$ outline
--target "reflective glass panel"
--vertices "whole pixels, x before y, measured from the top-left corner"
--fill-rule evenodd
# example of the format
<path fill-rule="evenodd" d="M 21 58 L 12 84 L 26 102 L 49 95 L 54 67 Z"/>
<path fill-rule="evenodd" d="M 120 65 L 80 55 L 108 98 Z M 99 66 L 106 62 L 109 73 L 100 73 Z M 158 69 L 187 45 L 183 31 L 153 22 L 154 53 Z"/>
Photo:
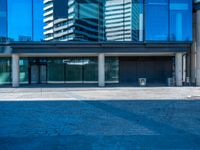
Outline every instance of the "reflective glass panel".
<path fill-rule="evenodd" d="M 33 0 L 33 40 L 36 41 L 40 41 L 44 39 L 43 27 L 44 27 L 43 17 L 44 11 L 43 12 L 44 5 L 42 0 Z"/>
<path fill-rule="evenodd" d="M 146 25 L 145 23 L 146 31 L 146 40 L 149 41 L 168 41 L 168 37 L 169 27 L 168 29 L 169 22 L 169 18 L 168 14 L 169 14 L 168 8 L 169 10 L 168 0 L 146 0 L 146 5 L 145 3 L 146 9 L 146 15 L 145 13 L 146 19 Z"/>
<path fill-rule="evenodd" d="M 10 84 L 11 82 L 11 59 L 9 58 L 0 58 L 0 84 Z"/>
<path fill-rule="evenodd" d="M 119 82 L 119 59 L 116 57 L 106 57 L 105 62 L 105 78 L 106 82 L 117 83 Z"/>
<path fill-rule="evenodd" d="M 106 0 L 105 5 L 105 32 L 106 40 L 109 41 L 143 41 L 143 0 L 125 0 L 121 1 L 119 0 Z"/>
<path fill-rule="evenodd" d="M 64 83 L 65 79 L 65 66 L 63 60 L 65 59 L 61 58 L 48 58 L 48 62 L 47 75 L 47 82 L 50 83 Z"/>
<path fill-rule="evenodd" d="M 88 82 L 94 82 L 98 80 L 98 62 L 96 57 L 90 57 L 86 58 L 83 58 L 83 81 Z"/>
<path fill-rule="evenodd" d="M 7 35 L 7 11 L 6 13 L 7 9 L 7 1 L 5 0 L 0 0 L 0 43 Z"/>
<path fill-rule="evenodd" d="M 31 41 L 32 39 L 32 0 L 8 0 L 8 37 L 16 41 Z"/>
<path fill-rule="evenodd" d="M 20 58 L 19 64 L 20 66 L 20 83 L 24 84 L 22 83 L 28 83 L 29 81 L 29 75 L 28 71 L 29 63 L 28 58 Z"/>
<path fill-rule="evenodd" d="M 66 58 L 65 60 L 64 58 L 64 62 L 66 65 L 66 82 L 71 83 L 82 83 L 82 77 L 83 69 L 82 71 L 83 66 L 82 59 L 80 58 Z"/>
<path fill-rule="evenodd" d="M 170 40 L 173 41 L 191 41 L 192 39 L 192 1 L 190 0 L 170 0 Z"/>

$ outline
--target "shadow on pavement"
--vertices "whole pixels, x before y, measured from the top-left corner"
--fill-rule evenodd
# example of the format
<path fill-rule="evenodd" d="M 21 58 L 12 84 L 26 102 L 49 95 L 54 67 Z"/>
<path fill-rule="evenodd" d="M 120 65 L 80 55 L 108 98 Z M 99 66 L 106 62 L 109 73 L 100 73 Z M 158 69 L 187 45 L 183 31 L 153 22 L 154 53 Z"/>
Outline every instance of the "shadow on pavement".
<path fill-rule="evenodd" d="M 200 145 L 200 101 L 194 100 L 183 101 L 181 100 L 154 100 L 141 100 L 137 101 L 133 100 L 123 101 L 121 100 L 113 101 L 58 101 L 12 101 L 8 102 L 4 101 L 0 102 L 0 149 L 4 150 L 9 149 L 72 149 L 91 149 L 104 150 L 143 149 L 157 149 L 161 150 L 172 149 L 199 149 Z"/>

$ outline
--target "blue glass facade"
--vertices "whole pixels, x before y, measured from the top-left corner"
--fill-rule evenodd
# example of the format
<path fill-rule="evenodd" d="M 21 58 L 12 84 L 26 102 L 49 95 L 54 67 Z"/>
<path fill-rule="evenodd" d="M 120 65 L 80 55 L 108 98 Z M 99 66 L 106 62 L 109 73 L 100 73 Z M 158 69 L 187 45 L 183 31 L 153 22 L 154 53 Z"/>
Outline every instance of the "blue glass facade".
<path fill-rule="evenodd" d="M 7 2 L 4 0 L 0 0 L 0 37 L 6 37 L 7 35 Z"/>
<path fill-rule="evenodd" d="M 189 12 L 192 12 L 192 5 L 190 0 L 170 0 L 170 40 L 173 41 L 191 41 L 192 39 L 192 19 L 192 13 Z"/>
<path fill-rule="evenodd" d="M 1 25 L 0 32 L 0 41 L 6 41 L 4 40 L 15 41 L 40 41 L 44 39 L 43 32 L 43 13 L 43 1 L 41 0 L 0 0 L 0 27 Z"/>
<path fill-rule="evenodd" d="M 61 1 L 57 0 L 51 0 L 47 1 L 39 0 L 0 0 L 0 41 L 4 40 L 23 41 L 95 41 L 123 41 L 142 42 L 149 41 L 153 42 L 162 41 L 171 42 L 192 41 L 192 0 L 125 0 L 121 1 L 117 0 L 92 0 L 94 1 L 86 0 L 68 0 L 62 1 L 62 8 L 61 5 Z"/>
<path fill-rule="evenodd" d="M 146 19 L 145 29 L 146 33 L 146 41 L 192 41 L 192 1 L 190 0 L 146 0 Z"/>
<path fill-rule="evenodd" d="M 145 23 L 146 31 L 146 40 L 151 41 L 168 41 L 169 37 L 169 10 L 169 5 L 168 0 L 146 0 L 146 25 Z"/>
<path fill-rule="evenodd" d="M 8 0 L 8 37 L 9 37 L 16 41 L 31 41 L 32 39 L 32 1 L 30 0 Z"/>

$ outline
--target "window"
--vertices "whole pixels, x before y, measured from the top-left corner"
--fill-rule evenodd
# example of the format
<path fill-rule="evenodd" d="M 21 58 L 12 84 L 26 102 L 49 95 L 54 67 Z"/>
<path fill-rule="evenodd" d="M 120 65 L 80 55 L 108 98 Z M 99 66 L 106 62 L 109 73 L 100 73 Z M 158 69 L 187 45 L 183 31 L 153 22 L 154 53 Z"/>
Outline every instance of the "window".
<path fill-rule="evenodd" d="M 89 58 L 84 58 L 83 61 L 83 81 L 86 82 L 96 82 L 98 78 L 98 65 L 97 58 L 95 57 L 87 57 Z"/>
<path fill-rule="evenodd" d="M 28 75 L 29 77 L 28 71 L 29 63 L 28 58 L 20 58 L 19 64 L 20 66 L 20 83 L 25 84 L 26 84 L 30 81 L 29 80 L 28 77 L 29 79 Z"/>
<path fill-rule="evenodd" d="M 1 41 L 1 40 L 7 36 L 7 1 L 5 0 L 0 0 L 0 43 Z"/>
<path fill-rule="evenodd" d="M 168 11 L 169 9 L 168 0 L 146 0 L 146 36 L 146 40 L 149 41 L 168 41 L 168 36 L 169 30 L 168 26 L 169 22 L 169 15 L 168 17 L 169 11 Z"/>
<path fill-rule="evenodd" d="M 1 58 L 0 61 L 0 84 L 10 84 L 11 82 L 11 59 L 9 58 Z"/>
<path fill-rule="evenodd" d="M 50 83 L 64 83 L 65 79 L 65 72 L 64 70 L 65 68 L 63 60 L 65 59 L 62 58 L 49 58 L 48 61 L 47 77 L 47 82 Z"/>
<path fill-rule="evenodd" d="M 44 14 L 43 9 L 44 5 L 42 0 L 33 0 L 33 40 L 36 41 L 40 41 L 44 39 L 43 30 L 44 25 L 45 25 L 43 21 L 43 12 Z"/>
<path fill-rule="evenodd" d="M 192 41 L 192 4 L 191 0 L 170 0 L 170 40 L 173 41 Z"/>
<path fill-rule="evenodd" d="M 28 41 L 32 40 L 32 0 L 8 0 L 8 37 L 13 39 L 16 41 Z"/>
<path fill-rule="evenodd" d="M 116 57 L 106 57 L 105 62 L 105 78 L 106 82 L 114 83 L 118 83 L 119 81 L 119 59 Z"/>

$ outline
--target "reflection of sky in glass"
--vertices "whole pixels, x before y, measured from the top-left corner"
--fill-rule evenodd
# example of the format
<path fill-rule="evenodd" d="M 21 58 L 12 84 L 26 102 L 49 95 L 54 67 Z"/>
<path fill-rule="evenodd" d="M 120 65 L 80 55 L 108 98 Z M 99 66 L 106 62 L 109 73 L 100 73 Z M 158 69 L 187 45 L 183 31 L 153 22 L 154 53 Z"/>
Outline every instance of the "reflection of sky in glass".
<path fill-rule="evenodd" d="M 171 4 L 168 5 L 169 0 L 150 0 L 146 0 L 145 11 L 145 23 L 146 25 L 145 30 L 146 40 L 160 40 L 167 41 L 165 40 L 186 41 L 190 41 L 192 38 L 192 0 L 174 0 L 170 0 Z M 43 20 L 43 9 L 44 7 L 43 0 L 8 0 L 8 6 L 7 4 L 8 13 L 6 13 L 6 0 L 0 0 L 0 37 L 8 35 L 9 38 L 16 40 L 29 40 L 40 41 L 44 39 L 43 30 L 44 25 Z M 132 0 L 133 5 L 132 6 L 136 12 L 133 11 L 131 15 L 137 14 L 132 17 L 133 23 L 131 27 L 132 31 L 134 31 L 131 37 L 135 36 L 137 38 L 139 35 L 138 31 L 139 29 L 139 21 L 138 14 L 143 13 L 143 5 L 138 5 L 143 2 L 143 0 Z M 92 3 L 86 4 L 84 3 L 79 5 L 80 11 L 79 18 L 92 18 L 94 19 L 100 17 L 97 11 L 98 7 L 96 4 Z M 123 24 L 127 23 L 129 20 L 124 17 Z M 114 21 L 113 25 L 119 25 L 119 20 L 116 24 Z M 200 0 L 193 0 L 195 2 L 200 2 Z M 114 27 L 112 28 L 108 30 L 114 30 Z M 119 33 L 118 29 L 116 33 L 120 34 Z M 111 23 L 114 19 L 110 21 Z"/>
<path fill-rule="evenodd" d="M 39 41 L 43 39 L 43 1 L 41 0 L 8 0 L 8 37 L 13 39 L 17 41 L 18 40 L 26 41 L 29 40 Z"/>
<path fill-rule="evenodd" d="M 40 41 L 44 39 L 43 34 L 43 25 L 44 27 L 43 18 L 43 12 L 44 14 L 43 9 L 44 5 L 42 0 L 33 0 L 33 32 L 34 30 L 33 35 L 33 40 L 36 41 Z"/>
<path fill-rule="evenodd" d="M 171 0 L 170 15 L 170 39 L 174 41 L 191 41 L 192 39 L 192 4 L 191 0 Z"/>
<path fill-rule="evenodd" d="M 146 3 L 146 40 L 155 41 L 164 41 L 168 40 L 173 41 L 191 41 L 192 39 L 192 1 L 190 0 L 170 0 L 170 5 L 168 5 L 168 0 L 147 0 Z"/>
<path fill-rule="evenodd" d="M 29 37 L 29 39 L 32 35 L 32 16 L 31 18 L 32 10 L 32 1 L 30 0 L 8 0 L 8 36 L 14 39 L 15 40 L 19 40 L 20 37 Z"/>
<path fill-rule="evenodd" d="M 6 18 L 6 0 L 0 0 L 0 38 L 1 36 L 6 37 L 6 30 L 7 32 L 6 25 L 7 27 Z"/>
<path fill-rule="evenodd" d="M 147 0 L 146 3 L 146 40 L 152 41 L 155 40 L 165 41 L 168 40 L 168 0 Z"/>

